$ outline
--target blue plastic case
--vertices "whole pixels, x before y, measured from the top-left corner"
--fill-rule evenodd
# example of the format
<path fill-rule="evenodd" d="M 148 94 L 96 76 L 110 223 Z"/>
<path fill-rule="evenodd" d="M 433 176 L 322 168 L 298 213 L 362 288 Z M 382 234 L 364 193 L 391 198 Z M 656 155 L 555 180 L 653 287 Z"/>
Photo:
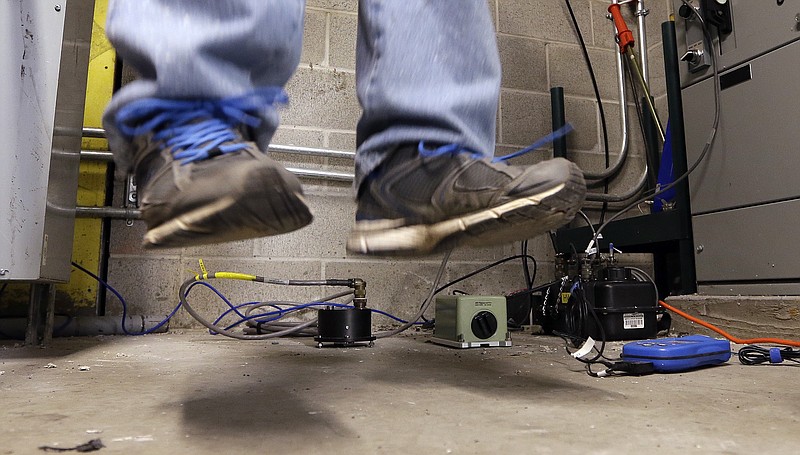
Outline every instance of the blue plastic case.
<path fill-rule="evenodd" d="M 726 340 L 720 340 L 700 335 L 694 335 L 685 337 L 644 340 L 637 341 L 625 344 L 622 350 L 622 359 L 626 361 L 637 361 L 652 362 L 656 372 L 674 372 L 690 370 L 701 366 L 719 364 L 728 361 L 731 356 L 731 349 L 730 342 Z"/>

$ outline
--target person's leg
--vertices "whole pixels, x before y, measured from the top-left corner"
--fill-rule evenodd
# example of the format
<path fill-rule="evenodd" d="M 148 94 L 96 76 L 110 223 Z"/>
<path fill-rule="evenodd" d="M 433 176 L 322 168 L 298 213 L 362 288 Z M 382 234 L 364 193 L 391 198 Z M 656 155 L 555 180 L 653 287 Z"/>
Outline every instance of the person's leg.
<path fill-rule="evenodd" d="M 404 255 L 432 253 L 463 244 L 487 245 L 532 237 L 569 221 L 580 207 L 586 190 L 580 169 L 565 160 L 556 160 L 530 168 L 491 162 L 495 144 L 495 127 L 501 75 L 496 40 L 487 3 L 483 0 L 360 0 L 357 58 L 357 90 L 364 112 L 358 126 L 358 153 L 356 158 L 357 222 L 348 240 L 348 249 L 354 253 Z"/>
<path fill-rule="evenodd" d="M 285 100 L 283 88 L 299 62 L 303 26 L 304 0 L 139 0 L 133 1 L 111 0 L 106 32 L 125 63 L 134 67 L 141 77 L 116 93 L 105 114 L 104 124 L 119 167 L 136 172 L 143 217 L 149 226 L 144 245 L 168 247 L 225 241 L 286 232 L 306 225 L 312 218 L 302 200 L 302 190 L 298 180 L 263 153 L 279 123 L 276 106 Z"/>

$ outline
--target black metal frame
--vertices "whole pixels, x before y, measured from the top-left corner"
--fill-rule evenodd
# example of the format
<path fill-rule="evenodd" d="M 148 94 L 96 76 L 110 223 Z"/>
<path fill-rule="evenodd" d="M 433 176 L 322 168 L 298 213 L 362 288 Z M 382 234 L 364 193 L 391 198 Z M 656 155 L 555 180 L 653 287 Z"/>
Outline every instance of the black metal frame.
<path fill-rule="evenodd" d="M 655 280 L 659 290 L 659 299 L 671 295 L 680 295 L 696 293 L 697 289 L 691 221 L 691 211 L 688 178 L 675 186 L 675 207 L 668 211 L 659 212 L 613 221 L 603 231 L 603 238 L 598 241 L 600 249 L 607 249 L 609 242 L 627 252 L 653 253 Z M 670 21 L 662 23 L 662 33 L 667 96 L 671 132 L 674 175 L 679 176 L 687 172 L 685 137 L 675 29 L 674 22 Z M 556 234 L 556 248 L 559 253 L 569 254 L 575 251 L 580 251 L 592 240 L 592 230 L 588 226 L 559 229 Z M 563 90 L 554 87 L 551 91 L 554 129 L 560 127 L 557 122 L 564 122 L 563 107 Z M 554 144 L 554 156 L 566 156 L 566 144 Z M 656 153 L 648 158 L 651 163 L 658 163 L 657 147 L 647 147 Z M 650 142 L 654 134 L 648 134 Z"/>

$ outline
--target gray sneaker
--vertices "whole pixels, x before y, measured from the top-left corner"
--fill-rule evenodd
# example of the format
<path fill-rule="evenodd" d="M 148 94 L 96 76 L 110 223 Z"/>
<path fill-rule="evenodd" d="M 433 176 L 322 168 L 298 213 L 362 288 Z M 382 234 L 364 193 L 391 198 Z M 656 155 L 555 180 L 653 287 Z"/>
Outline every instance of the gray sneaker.
<path fill-rule="evenodd" d="M 421 145 L 399 147 L 381 167 L 370 175 L 360 188 L 355 225 L 347 241 L 347 248 L 350 253 L 384 255 L 424 255 L 444 251 L 460 245 L 486 246 L 531 238 L 565 224 L 573 218 L 584 201 L 586 189 L 581 170 L 572 162 L 562 159 L 555 159 L 531 166 L 515 166 L 455 150 L 451 153 L 426 155 Z"/>
<path fill-rule="evenodd" d="M 177 247 L 224 242 L 286 233 L 303 227 L 312 221 L 312 216 L 303 199 L 302 186 L 298 179 L 265 154 L 252 142 L 245 140 L 233 122 L 215 117 L 213 111 L 179 112 L 165 111 L 164 107 L 172 108 L 182 102 L 165 103 L 161 100 L 148 99 L 149 114 L 135 120 L 128 115 L 131 111 L 119 111 L 136 150 L 134 166 L 142 215 L 148 227 L 143 243 L 145 247 Z"/>

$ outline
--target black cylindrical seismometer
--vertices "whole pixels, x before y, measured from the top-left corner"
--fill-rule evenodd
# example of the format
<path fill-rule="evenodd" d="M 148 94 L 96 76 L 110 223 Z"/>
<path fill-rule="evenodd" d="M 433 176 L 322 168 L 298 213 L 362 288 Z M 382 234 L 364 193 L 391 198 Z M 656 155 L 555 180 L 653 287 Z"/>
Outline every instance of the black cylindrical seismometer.
<path fill-rule="evenodd" d="M 348 346 L 360 343 L 367 343 L 370 347 L 374 345 L 375 338 L 372 333 L 371 320 L 372 310 L 365 308 L 353 308 L 337 309 L 330 307 L 318 310 L 318 334 L 315 338 L 318 347 L 322 347 L 327 343 L 336 346 Z"/>

